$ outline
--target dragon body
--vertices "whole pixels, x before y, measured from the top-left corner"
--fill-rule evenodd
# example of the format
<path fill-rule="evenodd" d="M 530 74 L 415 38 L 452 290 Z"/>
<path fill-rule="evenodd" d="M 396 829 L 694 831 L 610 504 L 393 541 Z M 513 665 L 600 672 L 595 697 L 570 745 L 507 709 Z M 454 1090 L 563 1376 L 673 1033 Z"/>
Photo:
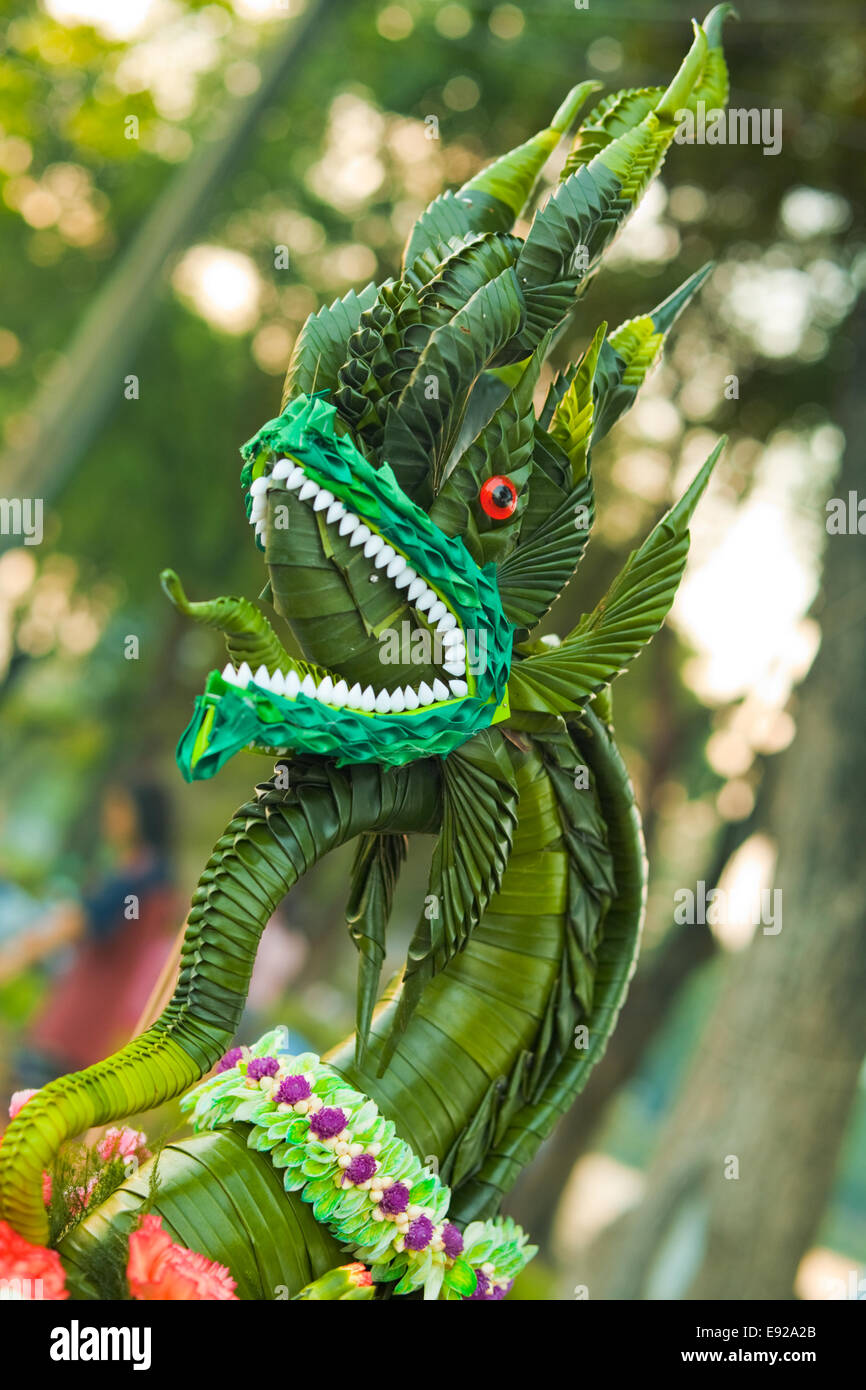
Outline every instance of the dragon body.
<path fill-rule="evenodd" d="M 208 777 L 248 745 L 276 756 L 275 773 L 225 827 L 193 895 L 174 997 L 155 1024 L 111 1059 L 44 1087 L 10 1125 L 0 1149 L 0 1215 L 33 1241 L 47 1238 L 40 1176 L 68 1135 L 153 1107 L 196 1083 L 230 1047 L 241 1016 L 260 935 L 274 910 L 299 877 L 341 843 L 357 841 L 347 918 L 360 957 L 356 1031 L 326 1059 L 351 1086 L 373 1099 L 418 1157 L 434 1165 L 452 1190 L 452 1218 L 488 1218 L 602 1055 L 634 966 L 643 912 L 646 865 L 633 793 L 612 733 L 608 688 L 664 621 L 686 562 L 689 520 L 720 450 L 630 559 L 607 594 L 560 643 L 531 635 L 578 566 L 594 518 L 591 449 L 631 404 L 675 319 L 708 274 L 701 270 L 659 307 L 607 334 L 602 324 L 581 358 L 556 375 L 539 412 L 533 405 L 543 360 L 602 255 L 661 165 L 682 107 L 725 104 L 728 89 L 720 33 L 727 5 L 707 18 L 670 87 L 623 92 L 598 104 L 580 129 L 561 181 L 520 240 L 511 230 L 550 155 L 594 83 L 575 88 L 547 129 L 427 209 L 410 236 L 400 277 L 348 296 L 309 318 L 295 347 L 281 412 L 244 447 L 241 481 L 248 519 L 269 572 L 263 597 L 288 628 L 284 640 L 259 606 L 238 597 L 191 603 L 171 570 L 162 583 L 180 610 L 225 634 L 229 665 L 210 675 L 177 751 L 186 778 Z M 179 1239 L 208 1239 L 208 1254 L 230 1265 L 245 1297 L 270 1297 L 275 1283 L 294 1291 L 338 1261 L 338 1247 L 233 1126 L 163 1150 L 156 1206 Z M 402 973 L 377 1002 L 390 906 L 409 835 L 435 835 L 429 887 Z M 146 1173 L 130 1179 L 66 1241 L 65 1260 L 86 1293 L 89 1261 L 116 1221 L 146 1197 Z"/>

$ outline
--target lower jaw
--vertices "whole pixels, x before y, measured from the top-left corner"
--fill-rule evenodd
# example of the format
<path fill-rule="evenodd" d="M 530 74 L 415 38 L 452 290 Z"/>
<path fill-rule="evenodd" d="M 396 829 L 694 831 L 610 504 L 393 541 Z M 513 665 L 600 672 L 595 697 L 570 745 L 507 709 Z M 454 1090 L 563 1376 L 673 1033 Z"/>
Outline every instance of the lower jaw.
<path fill-rule="evenodd" d="M 412 711 L 382 713 L 331 707 L 301 692 L 290 702 L 252 684 L 240 691 L 215 672 L 210 675 L 204 694 L 197 697 L 194 715 L 177 746 L 177 762 L 187 781 L 210 778 L 236 753 L 251 746 L 267 753 L 322 756 L 333 759 L 338 766 L 375 761 L 386 766 L 400 766 L 419 759 L 446 755 L 505 713 L 492 702 L 472 696 L 444 699 Z"/>

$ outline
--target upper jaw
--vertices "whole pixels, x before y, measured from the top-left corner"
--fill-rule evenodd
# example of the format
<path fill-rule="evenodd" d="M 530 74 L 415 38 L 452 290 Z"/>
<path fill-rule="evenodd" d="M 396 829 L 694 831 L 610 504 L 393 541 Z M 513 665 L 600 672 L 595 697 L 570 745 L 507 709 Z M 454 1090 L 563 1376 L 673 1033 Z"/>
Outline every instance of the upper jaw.
<path fill-rule="evenodd" d="M 431 662 L 418 663 L 410 683 L 393 679 L 380 685 L 352 679 L 350 656 L 346 657 L 348 675 L 327 668 L 323 680 L 299 680 L 292 670 L 276 671 L 259 668 L 254 677 L 256 683 L 278 695 L 293 699 L 299 691 L 333 707 L 383 713 L 402 713 L 465 697 L 475 691 L 475 680 L 468 666 L 466 632 L 443 583 L 434 588 L 410 561 L 410 543 L 387 539 L 371 518 L 364 519 L 292 458 L 282 457 L 251 483 L 249 520 L 261 542 L 265 537 L 269 505 L 282 499 L 292 506 L 302 505 L 321 517 L 335 542 L 345 551 L 358 550 L 368 563 L 369 577 L 390 587 L 403 611 L 430 639 Z M 222 675 L 233 684 L 242 684 L 253 676 L 251 671 L 237 673 L 228 667 Z"/>

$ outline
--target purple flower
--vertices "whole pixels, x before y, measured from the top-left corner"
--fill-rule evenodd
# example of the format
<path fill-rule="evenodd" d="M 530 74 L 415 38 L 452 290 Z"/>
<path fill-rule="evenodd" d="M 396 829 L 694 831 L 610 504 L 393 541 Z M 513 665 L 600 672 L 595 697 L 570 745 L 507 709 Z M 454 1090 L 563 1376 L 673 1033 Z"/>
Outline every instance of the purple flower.
<path fill-rule="evenodd" d="M 243 1056 L 243 1049 L 240 1045 L 226 1052 L 217 1065 L 217 1073 L 224 1072 L 236 1066 Z"/>
<path fill-rule="evenodd" d="M 458 1228 L 452 1223 L 446 1221 L 441 1234 L 446 1256 L 451 1259 L 455 1259 L 462 1253 L 464 1246 L 463 1238 Z"/>
<path fill-rule="evenodd" d="M 323 1107 L 314 1114 L 310 1121 L 310 1129 L 319 1139 L 324 1140 L 336 1136 L 345 1128 L 347 1121 L 346 1115 L 342 1109 L 337 1107 Z"/>
<path fill-rule="evenodd" d="M 434 1229 L 432 1221 L 426 1216 L 422 1215 L 410 1223 L 404 1239 L 405 1248 L 416 1251 L 426 1248 L 432 1240 Z"/>
<path fill-rule="evenodd" d="M 345 1171 L 345 1176 L 349 1182 L 358 1184 L 365 1182 L 372 1178 L 377 1168 L 377 1163 L 371 1154 L 362 1154 L 353 1158 L 350 1164 Z"/>
<path fill-rule="evenodd" d="M 396 1215 L 405 1210 L 409 1203 L 409 1191 L 405 1184 L 398 1182 L 384 1190 L 382 1200 L 380 1205 L 383 1212 L 389 1215 Z"/>
<path fill-rule="evenodd" d="M 498 1284 L 494 1285 L 490 1297 L 494 1300 L 501 1300 L 505 1298 L 506 1294 L 510 1289 L 512 1281 L 510 1281 L 505 1285 Z"/>
<path fill-rule="evenodd" d="M 312 1093 L 310 1085 L 306 1077 L 300 1074 L 296 1074 L 287 1077 L 281 1082 L 274 1096 L 275 1103 L 285 1103 L 292 1105 L 300 1101 L 309 1099 Z"/>
<path fill-rule="evenodd" d="M 253 1058 L 249 1061 L 247 1069 L 247 1079 L 257 1081 L 265 1077 L 271 1077 L 276 1075 L 279 1069 L 278 1059 L 274 1056 L 267 1056 L 260 1058 Z"/>
<path fill-rule="evenodd" d="M 490 1282 L 488 1277 L 481 1268 L 475 1270 L 477 1283 L 474 1292 L 468 1296 L 468 1300 L 484 1300 L 490 1297 L 489 1292 Z"/>

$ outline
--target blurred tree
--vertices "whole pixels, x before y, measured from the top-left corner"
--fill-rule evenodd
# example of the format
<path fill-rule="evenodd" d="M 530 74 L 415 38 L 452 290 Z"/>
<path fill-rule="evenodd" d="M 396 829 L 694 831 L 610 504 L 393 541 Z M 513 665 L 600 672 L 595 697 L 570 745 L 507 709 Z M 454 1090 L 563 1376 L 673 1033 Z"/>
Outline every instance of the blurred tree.
<path fill-rule="evenodd" d="M 749 948 L 731 961 L 724 990 L 674 1112 L 664 1130 L 645 1198 L 587 1258 L 586 1278 L 594 1298 L 785 1299 L 792 1297 L 798 1264 L 814 1239 L 831 1189 L 866 1049 L 866 860 L 861 847 L 866 816 L 866 730 L 861 709 L 866 670 L 861 536 L 831 535 L 826 548 L 821 651 L 802 689 L 799 736 L 783 760 L 767 824 L 781 848 L 776 880 L 782 890 L 783 926 L 779 935 L 764 935 L 759 926 Z M 866 309 L 859 307 L 852 326 L 855 370 L 843 375 L 838 417 L 848 442 L 837 494 L 845 500 L 861 479 L 860 444 L 866 432 L 866 406 L 860 385 L 866 366 Z"/>

